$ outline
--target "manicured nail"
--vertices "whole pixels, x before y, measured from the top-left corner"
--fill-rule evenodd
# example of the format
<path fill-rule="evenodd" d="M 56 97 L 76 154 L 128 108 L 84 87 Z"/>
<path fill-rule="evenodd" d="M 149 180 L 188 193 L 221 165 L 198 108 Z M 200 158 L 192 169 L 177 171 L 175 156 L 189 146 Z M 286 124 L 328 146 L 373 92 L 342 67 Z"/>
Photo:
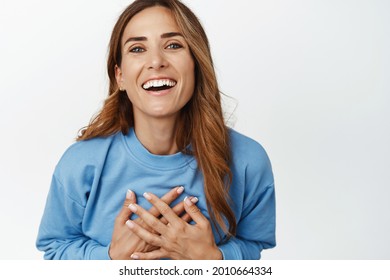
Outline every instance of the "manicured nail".
<path fill-rule="evenodd" d="M 194 204 L 198 202 L 198 198 L 197 197 L 193 197 L 189 200 L 192 200 L 190 201 L 194 203 Z"/>
<path fill-rule="evenodd" d="M 150 194 L 146 192 L 142 195 L 148 200 L 151 200 L 152 198 Z"/>
<path fill-rule="evenodd" d="M 135 225 L 133 224 L 135 223 L 130 220 L 128 220 L 127 219 L 126 224 L 130 229 L 134 228 Z"/>
<path fill-rule="evenodd" d="M 130 204 L 128 207 L 131 211 L 135 213 L 136 211 L 137 213 L 137 208 L 134 204 Z"/>
<path fill-rule="evenodd" d="M 188 206 L 190 206 L 194 204 L 190 201 L 192 200 L 190 199 L 186 196 L 184 199 L 185 204 Z"/>
<path fill-rule="evenodd" d="M 178 195 L 179 194 L 183 193 L 184 189 L 183 185 L 182 187 L 181 185 L 177 190 Z"/>
<path fill-rule="evenodd" d="M 135 260 L 139 259 L 139 256 L 135 254 L 133 254 L 132 253 L 131 258 Z"/>
<path fill-rule="evenodd" d="M 133 199 L 133 192 L 131 190 L 127 190 L 126 197 L 126 199 Z"/>

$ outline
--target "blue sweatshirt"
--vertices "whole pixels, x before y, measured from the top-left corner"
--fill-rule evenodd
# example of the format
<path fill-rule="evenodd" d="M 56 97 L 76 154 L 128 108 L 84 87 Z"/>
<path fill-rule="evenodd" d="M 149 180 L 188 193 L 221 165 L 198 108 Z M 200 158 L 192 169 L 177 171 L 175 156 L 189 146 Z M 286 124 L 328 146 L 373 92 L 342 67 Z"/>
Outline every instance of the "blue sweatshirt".
<path fill-rule="evenodd" d="M 122 206 L 128 188 L 137 195 L 137 203 L 146 209 L 150 209 L 150 204 L 142 195 L 145 191 L 161 196 L 176 186 L 184 186 L 184 192 L 171 206 L 188 196 L 196 196 L 199 200 L 197 204 L 203 214 L 210 219 L 206 204 L 203 185 L 203 177 L 197 168 L 197 163 L 194 157 L 180 153 L 163 156 L 150 154 L 137 138 L 132 128 L 126 136 L 120 133 L 104 138 L 98 138 L 74 143 L 64 154 L 55 168 L 36 243 L 38 249 L 45 252 L 44 259 L 109 259 L 108 251 L 113 231 L 114 221 Z M 222 253 L 224 259 L 259 259 L 262 250 L 275 247 L 275 206 L 274 181 L 270 161 L 263 147 L 253 140 L 230 129 L 232 156 L 232 168 L 233 178 L 230 193 L 234 203 L 231 205 L 237 221 L 237 235 L 224 243 L 214 227 L 213 230 L 215 241 Z"/>

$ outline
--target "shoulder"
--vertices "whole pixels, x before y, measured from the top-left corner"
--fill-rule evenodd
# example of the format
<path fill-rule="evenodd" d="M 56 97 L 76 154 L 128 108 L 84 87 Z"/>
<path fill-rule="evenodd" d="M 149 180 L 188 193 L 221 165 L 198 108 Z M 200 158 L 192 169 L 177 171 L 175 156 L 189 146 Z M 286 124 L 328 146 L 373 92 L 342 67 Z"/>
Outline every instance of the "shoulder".
<path fill-rule="evenodd" d="M 252 161 L 259 162 L 265 161 L 269 161 L 269 158 L 264 148 L 259 142 L 232 129 L 229 129 L 230 138 L 230 142 L 232 153 L 234 158 L 241 160 L 252 162 Z"/>
<path fill-rule="evenodd" d="M 112 145 L 115 141 L 119 141 L 120 133 L 107 137 L 99 137 L 88 140 L 79 141 L 71 145 L 63 154 L 55 168 L 53 179 L 52 189 L 54 188 L 66 195 L 83 207 L 86 205 L 86 201 L 93 186 L 96 186 L 100 179 L 103 169 L 105 165 L 107 156 L 110 151 Z"/>
<path fill-rule="evenodd" d="M 87 140 L 78 141 L 71 145 L 64 153 L 59 162 L 64 164 L 71 162 L 74 164 L 78 162 L 82 163 L 94 161 L 98 159 L 103 155 L 104 155 L 118 135 L 118 133 L 108 137 L 98 137 Z"/>
<path fill-rule="evenodd" d="M 87 140 L 84 140 L 73 143 L 70 147 L 68 147 L 60 159 L 56 167 L 55 171 L 55 175 L 60 179 L 68 176 L 72 174 L 76 175 L 80 173 L 86 172 L 86 170 L 93 168 L 93 169 L 103 162 L 113 142 L 118 138 L 119 134 L 115 134 L 108 137 L 98 137 Z"/>
<path fill-rule="evenodd" d="M 232 154 L 232 164 L 234 170 L 241 170 L 241 172 L 245 172 L 247 176 L 258 176 L 267 177 L 271 183 L 273 179 L 271 163 L 270 159 L 266 151 L 262 145 L 257 141 L 236 131 L 232 129 L 229 129 L 230 137 L 230 142 Z"/>

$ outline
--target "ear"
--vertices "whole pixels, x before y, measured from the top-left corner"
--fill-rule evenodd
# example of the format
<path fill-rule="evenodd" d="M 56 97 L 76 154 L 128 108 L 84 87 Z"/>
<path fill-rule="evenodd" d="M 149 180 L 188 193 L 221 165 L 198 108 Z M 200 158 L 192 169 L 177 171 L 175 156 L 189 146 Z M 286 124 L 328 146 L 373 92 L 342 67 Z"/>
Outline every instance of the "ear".
<path fill-rule="evenodd" d="M 118 88 L 123 88 L 123 79 L 122 72 L 118 65 L 115 65 L 115 77 L 117 82 Z"/>

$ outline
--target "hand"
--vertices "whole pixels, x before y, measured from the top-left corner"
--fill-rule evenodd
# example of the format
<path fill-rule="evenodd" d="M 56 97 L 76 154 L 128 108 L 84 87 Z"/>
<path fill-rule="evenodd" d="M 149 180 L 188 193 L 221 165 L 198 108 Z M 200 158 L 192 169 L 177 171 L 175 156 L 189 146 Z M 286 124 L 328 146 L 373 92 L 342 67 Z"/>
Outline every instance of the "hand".
<path fill-rule="evenodd" d="M 192 225 L 184 221 L 162 200 L 150 193 L 145 193 L 144 196 L 165 218 L 169 222 L 165 224 L 140 206 L 133 203 L 128 206 L 132 212 L 137 214 L 149 227 L 154 229 L 156 233 L 149 231 L 135 222 L 128 220 L 126 224 L 136 235 L 147 243 L 159 249 L 148 252 L 135 251 L 131 256 L 132 259 L 159 259 L 163 258 L 178 259 L 222 259 L 222 254 L 215 243 L 210 223 L 206 217 L 201 213 L 198 207 L 193 203 L 198 200 L 195 198 L 185 198 L 184 203 L 184 209 L 196 224 Z"/>
<path fill-rule="evenodd" d="M 125 225 L 132 213 L 128 206 L 132 204 L 136 203 L 136 197 L 134 193 L 129 190 L 126 195 L 126 199 L 122 208 L 115 220 L 114 229 L 110 246 L 109 253 L 111 259 L 130 259 L 131 254 L 136 251 L 139 252 L 145 252 L 156 249 L 158 248 L 145 242 L 136 235 L 132 233 L 126 225 Z M 175 200 L 183 191 L 183 187 L 176 187 L 164 195 L 161 200 L 168 204 Z M 184 204 L 181 202 L 171 209 L 175 214 L 180 215 L 184 210 Z M 134 222 L 140 227 L 144 227 L 153 233 L 155 231 L 146 225 L 141 218 L 137 218 Z M 161 214 L 154 206 L 148 211 L 153 217 L 157 217 Z M 184 222 L 189 222 L 191 219 L 188 214 L 185 214 L 181 217 Z M 161 218 L 161 222 L 164 224 L 168 223 L 165 218 Z"/>

